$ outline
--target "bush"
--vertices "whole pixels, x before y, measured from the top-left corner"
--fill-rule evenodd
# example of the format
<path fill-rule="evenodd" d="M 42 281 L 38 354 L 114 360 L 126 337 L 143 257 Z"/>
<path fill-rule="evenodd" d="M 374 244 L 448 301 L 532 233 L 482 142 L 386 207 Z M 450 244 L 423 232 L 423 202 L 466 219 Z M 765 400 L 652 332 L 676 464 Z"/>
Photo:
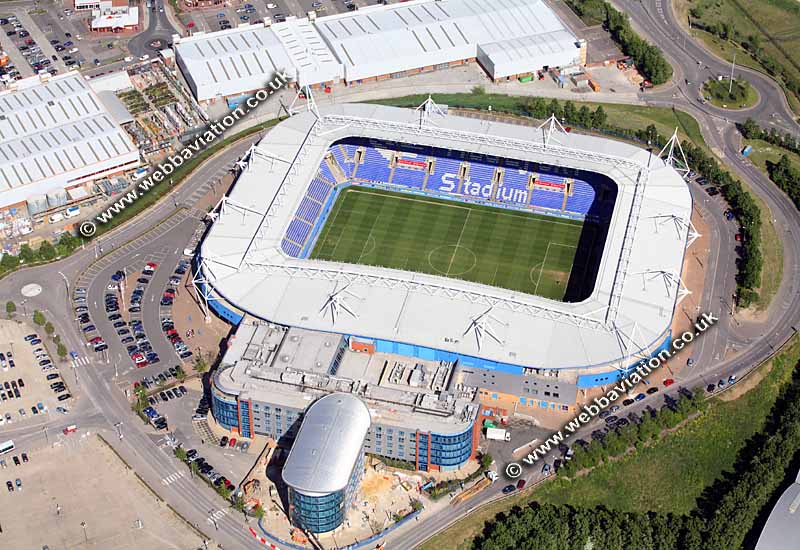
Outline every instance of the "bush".
<path fill-rule="evenodd" d="M 16 311 L 16 306 L 14 302 L 9 300 L 6 304 L 6 308 L 7 314 L 9 318 L 12 318 Z"/>
<path fill-rule="evenodd" d="M 45 325 L 46 321 L 46 319 L 44 315 L 41 311 L 37 310 L 35 310 L 33 314 L 33 321 L 36 325 L 41 326 Z"/>

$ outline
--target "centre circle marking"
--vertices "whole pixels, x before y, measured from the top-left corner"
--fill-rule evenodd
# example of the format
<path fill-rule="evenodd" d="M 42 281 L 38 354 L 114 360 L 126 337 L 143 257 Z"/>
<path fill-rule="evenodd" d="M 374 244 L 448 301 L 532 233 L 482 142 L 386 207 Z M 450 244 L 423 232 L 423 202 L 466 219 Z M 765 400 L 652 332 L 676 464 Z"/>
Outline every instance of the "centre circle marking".
<path fill-rule="evenodd" d="M 433 271 L 444 276 L 453 277 L 461 276 L 469 272 L 474 269 L 477 263 L 477 259 L 475 253 L 469 248 L 462 245 L 452 244 L 438 246 L 428 253 L 428 262 Z M 465 252 L 471 256 L 472 260 L 468 268 L 458 272 L 448 271 L 449 266 L 453 264 L 454 256 L 462 252 Z M 444 257 L 446 264 L 443 269 L 439 269 L 434 263 L 433 256 Z M 449 249 L 453 252 L 442 255 L 439 253 Z"/>

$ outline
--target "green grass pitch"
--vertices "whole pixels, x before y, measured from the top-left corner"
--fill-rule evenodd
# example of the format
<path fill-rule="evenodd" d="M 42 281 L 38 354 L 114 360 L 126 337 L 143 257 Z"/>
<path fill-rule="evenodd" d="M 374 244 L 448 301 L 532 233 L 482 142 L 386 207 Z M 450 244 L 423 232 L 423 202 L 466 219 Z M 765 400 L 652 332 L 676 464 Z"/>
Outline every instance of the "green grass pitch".
<path fill-rule="evenodd" d="M 311 258 L 394 268 L 439 275 L 476 282 L 557 300 L 563 300 L 584 222 L 561 219 L 509 210 L 352 186 L 341 194 L 328 217 L 311 254 Z"/>

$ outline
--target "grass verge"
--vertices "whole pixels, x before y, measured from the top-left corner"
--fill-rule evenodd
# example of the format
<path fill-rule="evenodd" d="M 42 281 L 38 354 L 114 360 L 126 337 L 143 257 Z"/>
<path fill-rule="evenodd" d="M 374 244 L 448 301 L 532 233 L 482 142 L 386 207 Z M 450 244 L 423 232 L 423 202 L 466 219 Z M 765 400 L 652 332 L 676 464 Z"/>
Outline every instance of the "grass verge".
<path fill-rule="evenodd" d="M 542 484 L 530 494 L 520 495 L 487 506 L 470 515 L 438 534 L 423 545 L 422 550 L 469 549 L 472 539 L 482 531 L 485 523 L 500 513 L 532 501 L 588 507 L 602 504 L 610 509 L 685 513 L 692 509 L 703 490 L 732 467 L 739 451 L 751 436 L 761 430 L 782 387 L 791 377 L 794 367 L 800 359 L 800 338 L 796 337 L 774 359 L 760 366 L 757 374 L 764 376 L 758 384 L 735 400 L 727 401 L 713 399 L 707 412 L 674 433 L 667 435 L 656 443 L 620 460 L 598 467 L 589 474 L 574 481 L 559 479 Z"/>
<path fill-rule="evenodd" d="M 225 148 L 233 143 L 277 124 L 281 119 L 272 119 L 226 138 L 188 160 L 174 171 L 170 178 L 174 182 L 171 186 L 165 182 L 160 183 L 144 194 L 137 200 L 115 215 L 110 222 L 103 224 L 98 224 L 96 237 L 101 235 L 128 221 L 150 206 L 154 204 L 192 173 L 202 163 Z"/>

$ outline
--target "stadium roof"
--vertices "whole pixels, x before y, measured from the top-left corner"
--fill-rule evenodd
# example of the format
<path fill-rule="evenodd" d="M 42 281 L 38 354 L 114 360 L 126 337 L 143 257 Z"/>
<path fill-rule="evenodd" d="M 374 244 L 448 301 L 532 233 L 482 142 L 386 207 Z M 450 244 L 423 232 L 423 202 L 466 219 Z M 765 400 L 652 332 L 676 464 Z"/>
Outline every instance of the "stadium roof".
<path fill-rule="evenodd" d="M 560 58 L 563 62 L 549 63 L 553 66 L 568 64 L 575 61 L 578 53 L 575 37 L 571 35 L 549 7 L 541 0 L 495 0 L 491 2 L 476 0 L 419 0 L 411 2 L 365 8 L 352 12 L 317 19 L 317 28 L 345 67 L 345 77 L 350 81 L 464 59 L 475 58 L 478 54 L 477 47 L 521 38 L 533 46 L 527 50 L 526 72 L 549 64 L 547 60 L 539 61 L 544 53 L 551 57 L 554 52 L 568 51 L 569 56 Z M 502 56 L 512 48 L 507 44 L 492 49 Z"/>
<path fill-rule="evenodd" d="M 178 62 L 198 101 L 208 100 L 220 96 L 224 97 L 264 89 L 272 73 L 282 70 L 290 74 L 291 78 L 303 85 L 342 79 L 343 75 L 341 66 L 321 38 L 314 26 L 305 19 L 290 19 L 285 22 L 272 25 L 248 25 L 212 33 L 196 33 L 190 37 L 176 39 L 173 46 Z"/>
<path fill-rule="evenodd" d="M 797 548 L 797 542 L 800 537 L 800 472 L 799 470 L 796 481 L 786 489 L 775 505 L 769 516 L 756 545 L 756 550 L 793 550 Z"/>
<path fill-rule="evenodd" d="M 335 393 L 323 397 L 310 406 L 304 415 L 299 431 L 284 465 L 282 476 L 285 483 L 294 489 L 309 495 L 325 494 L 344 489 L 347 485 L 354 467 L 358 461 L 371 422 L 368 408 L 358 397 L 344 393 Z"/>
<path fill-rule="evenodd" d="M 658 346 L 669 333 L 676 301 L 682 290 L 680 279 L 692 208 L 691 194 L 681 176 L 661 159 L 636 146 L 593 136 L 557 133 L 546 146 L 543 132 L 526 127 L 447 115 L 422 125 L 415 111 L 374 105 L 345 104 L 323 109 L 320 121 L 309 112 L 290 118 L 272 129 L 253 154 L 249 166 L 239 177 L 201 248 L 204 274 L 221 297 L 254 316 L 282 324 L 411 344 L 500 362 L 545 369 L 598 367 L 616 363 L 626 366 Z M 564 303 L 467 281 L 384 268 L 286 257 L 279 244 L 330 143 L 352 135 L 441 147 L 604 173 L 618 185 L 618 194 L 595 287 L 588 299 L 578 303 Z M 333 319 L 324 309 L 334 296 L 352 310 Z M 490 327 L 497 338 L 480 338 L 475 324 Z"/>
<path fill-rule="evenodd" d="M 0 207 L 25 201 L 28 197 L 79 183 L 82 178 L 124 165 L 130 167 L 138 165 L 138 151 L 81 75 L 72 72 L 40 81 L 39 76 L 18 81 L 18 88 L 0 93 Z"/>

